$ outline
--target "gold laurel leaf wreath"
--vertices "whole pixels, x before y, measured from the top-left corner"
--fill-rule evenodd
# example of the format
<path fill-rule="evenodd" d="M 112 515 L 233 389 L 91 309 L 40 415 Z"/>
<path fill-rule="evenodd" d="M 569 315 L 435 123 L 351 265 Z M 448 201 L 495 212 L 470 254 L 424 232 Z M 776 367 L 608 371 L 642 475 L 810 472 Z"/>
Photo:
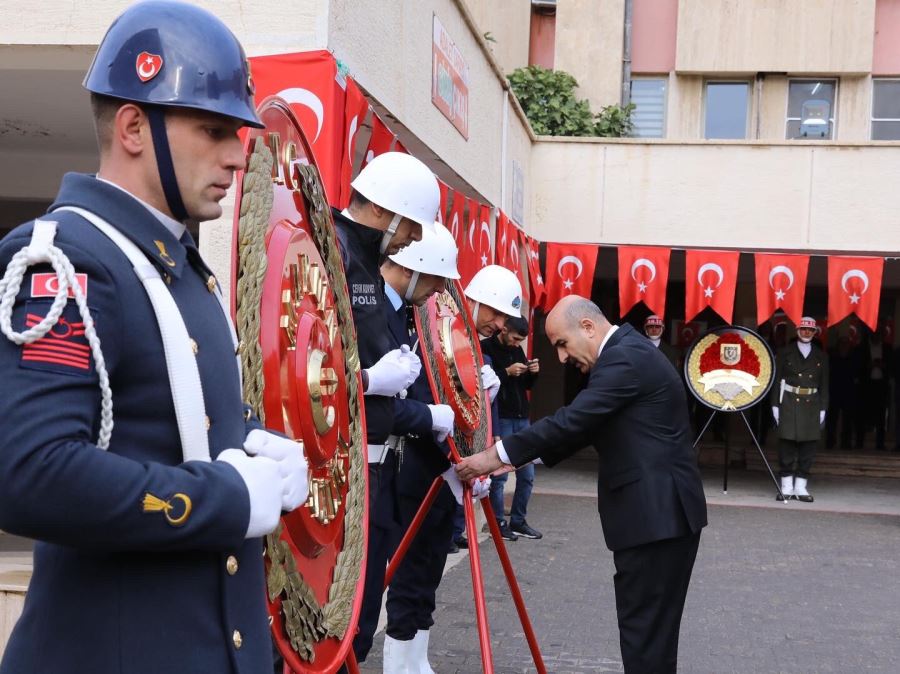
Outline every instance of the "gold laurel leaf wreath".
<path fill-rule="evenodd" d="M 718 339 L 720 333 L 709 333 L 695 344 L 688 358 L 688 383 L 695 394 L 708 403 L 723 411 L 746 408 L 759 400 L 767 389 L 769 381 L 773 378 L 773 365 L 771 356 L 768 350 L 757 337 L 749 333 L 742 333 L 741 337 L 744 345 L 751 349 L 757 355 L 760 365 L 760 371 L 757 379 L 761 385 L 751 394 L 743 391 L 729 401 L 714 389 L 704 392 L 703 387 L 699 382 L 701 376 L 700 363 L 702 356 L 706 349 Z"/>

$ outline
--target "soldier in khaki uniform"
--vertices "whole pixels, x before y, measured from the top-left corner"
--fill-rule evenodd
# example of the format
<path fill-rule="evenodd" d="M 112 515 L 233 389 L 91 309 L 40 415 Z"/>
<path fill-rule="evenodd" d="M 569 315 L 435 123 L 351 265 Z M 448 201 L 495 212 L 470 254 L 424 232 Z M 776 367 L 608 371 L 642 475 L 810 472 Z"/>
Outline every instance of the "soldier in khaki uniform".
<path fill-rule="evenodd" d="M 813 498 L 806 488 L 815 453 L 816 445 L 820 437 L 828 404 L 828 357 L 812 340 L 818 331 L 815 319 L 803 316 L 798 327 L 798 341 L 783 348 L 777 356 L 775 385 L 772 389 L 771 398 L 773 416 L 778 427 L 781 488 L 785 498 L 793 497 L 803 502 L 812 502 Z"/>

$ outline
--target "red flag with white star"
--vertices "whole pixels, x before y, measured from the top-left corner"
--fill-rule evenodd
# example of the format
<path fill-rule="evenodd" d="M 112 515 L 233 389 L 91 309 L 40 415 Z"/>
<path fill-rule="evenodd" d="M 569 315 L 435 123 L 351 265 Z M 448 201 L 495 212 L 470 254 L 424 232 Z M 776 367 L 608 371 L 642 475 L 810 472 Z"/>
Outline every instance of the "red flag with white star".
<path fill-rule="evenodd" d="M 519 235 L 521 239 L 521 244 L 527 256 L 527 264 L 530 290 L 529 295 L 529 303 L 532 309 L 543 308 L 546 295 L 546 287 L 540 266 L 539 251 L 539 242 L 535 239 L 527 235 L 523 231 L 519 230 Z"/>
<path fill-rule="evenodd" d="M 851 313 L 855 314 L 875 332 L 877 324 L 884 259 L 879 257 L 828 256 L 828 326 L 838 323 Z"/>
<path fill-rule="evenodd" d="M 372 132 L 363 161 L 362 167 L 365 167 L 374 157 L 389 151 L 394 143 L 396 136 L 384 123 L 377 114 L 373 112 L 372 117 Z"/>
<path fill-rule="evenodd" d="M 551 310 L 559 300 L 568 295 L 577 295 L 590 299 L 596 263 L 599 247 L 592 244 L 547 243 L 545 267 L 546 271 L 546 296 L 543 306 Z"/>
<path fill-rule="evenodd" d="M 620 316 L 627 314 L 641 300 L 655 315 L 665 316 L 665 306 L 670 254 L 670 248 L 651 247 L 618 246 L 618 265 Z"/>
<path fill-rule="evenodd" d="M 500 211 L 497 222 L 496 241 L 496 263 L 514 272 L 519 280 L 520 285 L 525 289 L 525 279 L 520 251 L 520 243 L 519 230 L 503 211 Z"/>
<path fill-rule="evenodd" d="M 685 320 L 690 321 L 707 307 L 711 308 L 728 323 L 732 323 L 739 257 L 739 252 L 700 250 L 687 250 L 685 256 L 685 283 L 686 289 Z"/>
<path fill-rule="evenodd" d="M 776 310 L 782 309 L 796 326 L 803 315 L 803 307 L 809 260 L 809 255 L 777 254 L 764 254 L 756 253 L 755 258 L 755 266 L 758 324 L 762 324 L 772 316 Z"/>
<path fill-rule="evenodd" d="M 490 207 L 482 205 L 473 199 L 468 199 L 467 220 L 464 237 L 460 244 L 458 259 L 458 267 L 461 277 L 464 288 L 480 269 L 492 263 L 493 259 L 492 242 L 490 227 Z"/>
<path fill-rule="evenodd" d="M 450 211 L 447 216 L 447 220 L 445 224 L 450 231 L 457 245 L 458 250 L 461 251 L 466 229 L 465 222 L 465 213 L 466 199 L 463 194 L 453 189 L 451 197 Z"/>
<path fill-rule="evenodd" d="M 438 180 L 440 195 L 440 204 L 437 217 L 437 221 L 446 226 L 446 218 L 448 206 L 450 187 L 443 182 L 444 181 Z"/>
<path fill-rule="evenodd" d="M 345 112 L 344 147 L 341 162 L 341 196 L 339 208 L 346 208 L 350 201 L 353 163 L 358 132 L 365 121 L 369 107 L 367 100 L 352 78 L 347 78 Z"/>

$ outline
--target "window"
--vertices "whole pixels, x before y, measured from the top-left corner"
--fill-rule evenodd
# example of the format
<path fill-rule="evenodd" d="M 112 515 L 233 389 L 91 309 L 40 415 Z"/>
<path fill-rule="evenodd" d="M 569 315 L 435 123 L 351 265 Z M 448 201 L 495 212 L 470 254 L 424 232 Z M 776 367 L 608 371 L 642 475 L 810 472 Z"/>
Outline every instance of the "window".
<path fill-rule="evenodd" d="M 661 78 L 642 78 L 633 80 L 631 84 L 631 101 L 636 107 L 632 114 L 633 129 L 631 136 L 641 138 L 660 138 L 665 136 L 666 86 L 668 80 Z"/>
<path fill-rule="evenodd" d="M 789 87 L 786 132 L 786 139 L 832 139 L 834 127 L 834 111 L 836 80 L 790 80 Z"/>
<path fill-rule="evenodd" d="M 900 80 L 894 79 L 874 79 L 873 84 L 873 96 L 871 140 L 900 140 Z"/>
<path fill-rule="evenodd" d="M 747 129 L 749 90 L 749 84 L 745 82 L 707 82 L 706 89 L 705 128 L 705 139 L 743 139 L 747 137 Z"/>

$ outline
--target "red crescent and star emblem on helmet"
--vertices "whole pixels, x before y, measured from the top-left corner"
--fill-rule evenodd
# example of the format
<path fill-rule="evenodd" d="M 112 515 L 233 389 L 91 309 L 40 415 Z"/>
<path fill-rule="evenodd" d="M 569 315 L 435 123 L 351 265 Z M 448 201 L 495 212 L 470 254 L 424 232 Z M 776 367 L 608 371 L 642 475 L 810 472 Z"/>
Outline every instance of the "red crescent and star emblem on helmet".
<path fill-rule="evenodd" d="M 160 71 L 163 65 L 163 60 L 161 56 L 144 51 L 139 54 L 136 60 L 136 71 L 139 79 L 143 82 L 147 82 L 154 78 Z"/>

